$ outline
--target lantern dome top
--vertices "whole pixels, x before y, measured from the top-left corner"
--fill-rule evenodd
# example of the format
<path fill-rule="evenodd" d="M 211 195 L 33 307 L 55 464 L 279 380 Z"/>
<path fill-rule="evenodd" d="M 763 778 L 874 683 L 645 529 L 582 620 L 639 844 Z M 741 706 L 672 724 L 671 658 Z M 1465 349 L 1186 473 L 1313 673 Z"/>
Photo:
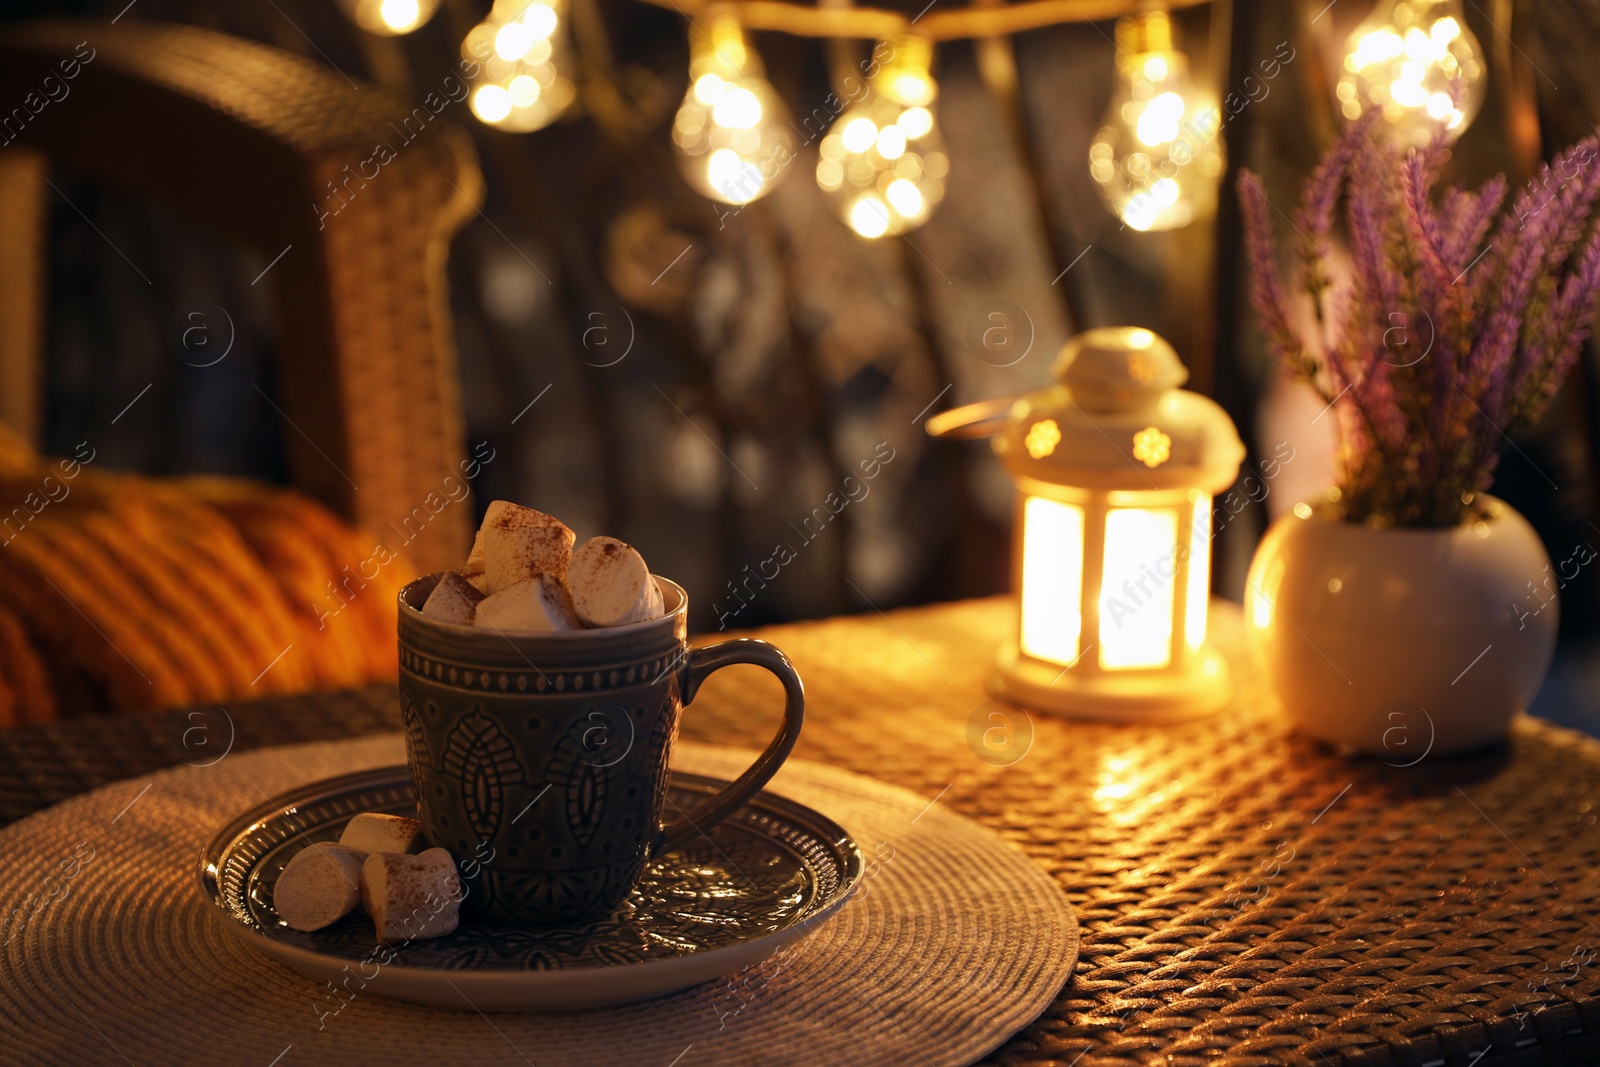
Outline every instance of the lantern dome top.
<path fill-rule="evenodd" d="M 1009 405 L 1003 429 L 994 435 L 993 446 L 1014 477 L 1063 486 L 1108 491 L 1157 491 L 1198 489 L 1212 494 L 1226 489 L 1235 479 L 1246 451 L 1228 414 L 1211 399 L 1181 388 L 1189 375 L 1169 343 L 1148 329 L 1129 327 L 1089 329 L 1068 341 L 1052 366 L 1055 383 L 1018 398 Z"/>
<path fill-rule="evenodd" d="M 1090 329 L 1067 341 L 1050 368 L 1053 378 L 1071 393 L 1071 399 L 1088 413 L 1107 413 L 1142 408 L 1158 400 L 1165 393 L 1186 383 L 1188 374 L 1169 343 L 1149 330 L 1127 326 Z"/>

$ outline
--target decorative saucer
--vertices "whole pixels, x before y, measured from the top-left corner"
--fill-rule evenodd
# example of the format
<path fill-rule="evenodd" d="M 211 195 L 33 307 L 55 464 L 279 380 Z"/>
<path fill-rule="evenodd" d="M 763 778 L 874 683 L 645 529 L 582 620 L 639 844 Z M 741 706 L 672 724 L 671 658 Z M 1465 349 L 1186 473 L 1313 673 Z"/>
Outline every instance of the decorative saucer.
<path fill-rule="evenodd" d="M 272 908 L 273 886 L 288 860 L 309 843 L 336 840 L 348 819 L 365 810 L 415 815 L 415 800 L 406 767 L 394 765 L 313 783 L 247 811 L 219 830 L 201 854 L 198 874 L 202 892 L 228 928 L 248 945 L 290 968 L 342 988 L 455 1009 L 554 1011 L 610 1006 L 670 993 L 758 962 L 828 920 L 862 879 L 863 861 L 857 845 L 839 825 L 801 804 L 764 792 L 695 843 L 652 860 L 629 899 L 604 920 L 567 927 L 512 927 L 483 924 L 465 916 L 458 931 L 442 938 L 379 946 L 370 920 L 360 911 L 314 934 L 290 930 Z M 672 805 L 687 811 L 728 783 L 702 774 L 673 773 L 668 793 Z"/>

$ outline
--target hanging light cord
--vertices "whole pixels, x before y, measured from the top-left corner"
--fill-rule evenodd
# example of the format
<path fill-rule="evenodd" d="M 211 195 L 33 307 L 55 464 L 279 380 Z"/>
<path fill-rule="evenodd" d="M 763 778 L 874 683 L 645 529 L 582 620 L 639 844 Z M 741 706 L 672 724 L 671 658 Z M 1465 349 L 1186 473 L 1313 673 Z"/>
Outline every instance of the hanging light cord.
<path fill-rule="evenodd" d="M 712 13 L 734 17 L 746 30 L 779 32 L 805 37 L 882 39 L 912 33 L 935 40 L 1004 36 L 1059 24 L 1101 21 L 1139 13 L 1150 6 L 1140 0 L 1034 0 L 998 7 L 975 7 L 952 11 L 932 11 L 913 19 L 898 12 L 871 8 L 818 8 L 775 0 L 745 0 L 732 4 L 709 0 L 643 0 L 691 17 Z M 1197 6 L 1210 0 L 1168 0 L 1162 7 L 1168 10 Z"/>

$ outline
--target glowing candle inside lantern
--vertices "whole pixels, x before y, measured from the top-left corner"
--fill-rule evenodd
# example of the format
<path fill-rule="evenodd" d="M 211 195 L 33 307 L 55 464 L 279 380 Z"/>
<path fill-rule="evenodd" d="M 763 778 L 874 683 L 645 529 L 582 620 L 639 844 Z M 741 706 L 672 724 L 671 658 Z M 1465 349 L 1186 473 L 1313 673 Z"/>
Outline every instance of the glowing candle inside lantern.
<path fill-rule="evenodd" d="M 1023 507 L 1023 583 L 1021 597 L 1021 646 L 1027 654 L 1066 665 L 1078 658 L 1082 624 L 1081 610 L 1084 516 L 1082 508 L 1040 497 L 1028 497 Z"/>
<path fill-rule="evenodd" d="M 1174 582 L 1177 548 L 1177 513 L 1169 509 L 1117 508 L 1107 514 L 1100 600 L 1099 659 L 1102 669 L 1163 668 L 1171 662 L 1172 653 Z"/>

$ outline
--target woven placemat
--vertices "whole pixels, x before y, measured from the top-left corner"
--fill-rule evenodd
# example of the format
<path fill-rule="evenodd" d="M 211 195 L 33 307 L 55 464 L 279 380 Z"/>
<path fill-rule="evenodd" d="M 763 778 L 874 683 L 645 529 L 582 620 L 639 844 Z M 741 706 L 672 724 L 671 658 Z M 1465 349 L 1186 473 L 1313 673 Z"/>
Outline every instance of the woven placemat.
<path fill-rule="evenodd" d="M 0 935 L 0 1025 L 6 1057 L 33 1063 L 131 1062 L 269 1064 L 415 1062 L 708 1065 L 965 1064 L 985 1054 L 1044 1010 L 1070 975 L 1079 937 L 1072 912 L 1054 881 L 1013 847 L 937 802 L 851 773 L 796 759 L 782 770 L 771 788 L 833 817 L 856 837 L 869 863 L 863 887 L 832 921 L 771 962 L 669 997 L 603 1011 L 543 1016 L 423 1008 L 358 993 L 351 1000 L 261 957 L 226 932 L 195 888 L 192 867 L 201 845 L 225 819 L 286 789 L 332 775 L 402 761 L 400 738 L 389 736 L 236 754 L 210 767 L 185 768 L 103 788 L 22 821 L 0 833 L 0 901 L 17 902 Z M 731 779 L 751 761 L 752 752 L 682 743 L 675 766 Z"/>

